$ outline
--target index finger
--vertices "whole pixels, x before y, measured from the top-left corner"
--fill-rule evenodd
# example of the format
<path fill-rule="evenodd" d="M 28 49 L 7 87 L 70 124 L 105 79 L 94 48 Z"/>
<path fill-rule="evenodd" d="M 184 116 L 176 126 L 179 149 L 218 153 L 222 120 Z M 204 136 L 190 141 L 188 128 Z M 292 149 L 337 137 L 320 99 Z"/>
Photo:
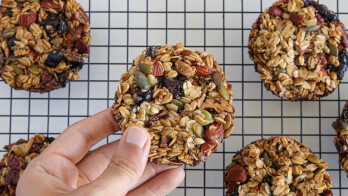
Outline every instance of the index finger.
<path fill-rule="evenodd" d="M 51 153 L 62 156 L 70 160 L 75 164 L 77 163 L 84 157 L 91 147 L 104 138 L 120 130 L 118 124 L 114 118 L 112 113 L 112 109 L 109 108 L 95 115 L 80 121 L 65 130 L 43 153 Z"/>

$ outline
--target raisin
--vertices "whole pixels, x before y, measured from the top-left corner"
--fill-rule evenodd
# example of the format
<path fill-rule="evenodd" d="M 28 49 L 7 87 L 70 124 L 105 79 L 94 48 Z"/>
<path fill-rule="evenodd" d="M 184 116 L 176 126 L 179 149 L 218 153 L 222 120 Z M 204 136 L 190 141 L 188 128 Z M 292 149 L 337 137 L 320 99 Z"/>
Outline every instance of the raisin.
<path fill-rule="evenodd" d="M 46 137 L 45 140 L 45 142 L 50 144 L 51 143 L 53 142 L 55 138 L 51 137 Z"/>
<path fill-rule="evenodd" d="M 346 71 L 347 71 L 348 67 L 348 54 L 347 50 L 344 50 L 339 54 L 340 64 L 338 68 L 336 66 L 335 70 L 336 68 L 335 72 L 337 73 L 337 78 L 340 80 L 342 80 Z"/>
<path fill-rule="evenodd" d="M 313 7 L 318 11 L 319 14 L 325 18 L 326 18 L 326 17 L 328 14 L 328 9 L 326 5 L 320 4 L 321 5 L 317 5 Z"/>
<path fill-rule="evenodd" d="M 185 95 L 184 92 L 183 85 L 184 81 L 181 80 L 177 78 L 171 79 L 164 79 L 163 85 L 173 94 L 173 98 L 176 99 L 178 99 L 184 96 Z"/>
<path fill-rule="evenodd" d="M 312 0 L 303 0 L 303 1 L 305 4 L 307 6 L 312 4 Z"/>
<path fill-rule="evenodd" d="M 15 46 L 14 40 L 15 41 L 19 41 L 15 38 L 17 37 L 13 37 L 8 40 L 8 44 L 9 48 L 11 48 Z"/>
<path fill-rule="evenodd" d="M 263 178 L 262 182 L 265 183 L 269 183 L 267 184 L 272 185 L 271 182 L 272 182 L 271 177 L 272 176 L 267 175 Z"/>
<path fill-rule="evenodd" d="M 140 88 L 137 88 L 135 94 L 136 94 L 134 100 L 136 104 L 139 104 L 143 102 L 144 101 L 151 101 L 152 97 L 152 91 L 151 89 L 147 91 L 143 92 Z"/>
<path fill-rule="evenodd" d="M 6 10 L 4 14 L 4 16 L 9 16 L 11 19 L 13 16 L 13 12 L 10 10 Z"/>
<path fill-rule="evenodd" d="M 154 46 L 150 47 L 149 47 L 146 52 L 146 56 L 145 54 L 146 57 L 152 57 L 150 58 L 155 59 L 155 54 L 157 50 L 158 47 Z"/>
<path fill-rule="evenodd" d="M 47 58 L 46 63 L 46 65 L 50 67 L 54 67 L 58 65 L 63 59 L 64 55 L 58 50 L 54 50 L 52 51 L 51 51 Z"/>
<path fill-rule="evenodd" d="M 10 184 L 17 184 L 19 179 L 19 171 L 17 170 L 9 170 L 5 177 L 5 183 Z"/>
<path fill-rule="evenodd" d="M 329 22 L 334 22 L 338 21 L 338 18 L 336 14 L 332 12 L 328 14 L 327 19 Z"/>

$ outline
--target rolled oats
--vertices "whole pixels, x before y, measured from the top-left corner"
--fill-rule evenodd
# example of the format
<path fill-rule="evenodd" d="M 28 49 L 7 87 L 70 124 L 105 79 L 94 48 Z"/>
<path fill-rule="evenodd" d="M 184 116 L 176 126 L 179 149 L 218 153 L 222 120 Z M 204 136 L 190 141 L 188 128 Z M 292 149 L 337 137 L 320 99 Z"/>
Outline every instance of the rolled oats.
<path fill-rule="evenodd" d="M 347 102 L 342 113 L 341 117 L 338 119 L 333 123 L 333 127 L 335 128 L 337 133 L 337 137 L 334 140 L 335 145 L 339 154 L 339 162 L 348 176 L 348 100 Z"/>
<path fill-rule="evenodd" d="M 16 187 L 20 176 L 23 172 L 31 160 L 37 157 L 42 151 L 46 149 L 49 144 L 55 139 L 51 138 L 47 138 L 43 135 L 36 134 L 36 135 L 28 140 L 21 139 L 16 142 L 6 146 L 4 148 L 7 152 L 1 160 L 0 165 L 1 169 L 0 171 L 1 175 L 0 186 L 0 195 L 9 196 L 16 196 Z"/>
<path fill-rule="evenodd" d="M 195 51 L 185 48 L 182 43 L 175 46 L 165 45 L 161 47 L 150 47 L 134 60 L 132 68 L 122 76 L 115 97 L 113 108 L 115 118 L 119 123 L 123 132 L 129 127 L 133 125 L 145 126 L 150 134 L 152 139 L 149 160 L 158 164 L 173 165 L 187 164 L 194 166 L 201 162 L 206 160 L 211 153 L 216 151 L 220 144 L 229 136 L 232 131 L 235 111 L 232 105 L 232 85 L 228 84 L 220 67 L 213 56 L 205 52 Z"/>
<path fill-rule="evenodd" d="M 269 137 L 271 138 L 256 141 L 244 147 L 233 157 L 232 162 L 227 168 L 225 175 L 225 186 L 227 189 L 227 196 L 238 195 L 289 195 L 294 196 L 305 195 L 309 196 L 324 195 L 332 195 L 331 189 L 332 183 L 329 174 L 326 170 L 329 166 L 324 162 L 301 143 L 295 139 L 288 137 Z"/>
<path fill-rule="evenodd" d="M 266 88 L 279 97 L 286 97 L 292 101 L 301 100 L 316 100 L 320 97 L 326 96 L 332 93 L 338 86 L 343 77 L 348 65 L 348 47 L 347 36 L 344 25 L 340 21 L 335 13 L 327 9 L 326 5 L 319 5 L 316 1 L 306 0 L 279 0 L 271 7 L 261 14 L 253 26 L 249 38 L 249 56 L 254 62 L 255 66 L 255 70 L 261 74 L 261 78 Z M 305 71 L 311 74 L 300 74 Z"/>
<path fill-rule="evenodd" d="M 56 89 L 65 87 L 68 80 L 77 80 L 79 77 L 78 73 L 84 64 L 83 57 L 88 57 L 91 40 L 89 33 L 90 25 L 86 23 L 90 20 L 79 3 L 74 0 L 23 0 L 19 1 L 11 0 L 2 0 L 0 11 L 0 41 L 1 45 L 0 62 L 0 75 L 9 85 L 16 89 L 23 89 L 27 91 L 44 93 Z"/>

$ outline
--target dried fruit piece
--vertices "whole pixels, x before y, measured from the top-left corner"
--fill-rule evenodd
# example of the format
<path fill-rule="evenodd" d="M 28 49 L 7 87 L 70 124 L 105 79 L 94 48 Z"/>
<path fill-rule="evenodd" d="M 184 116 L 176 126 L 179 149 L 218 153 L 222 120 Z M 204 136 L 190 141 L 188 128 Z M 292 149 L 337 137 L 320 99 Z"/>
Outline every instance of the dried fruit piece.
<path fill-rule="evenodd" d="M 33 12 L 29 12 L 31 13 L 21 13 L 19 16 L 18 24 L 21 26 L 25 27 L 29 27 L 32 24 L 36 22 L 37 18 L 37 14 Z"/>
<path fill-rule="evenodd" d="M 206 128 L 205 133 L 205 139 L 209 144 L 213 145 L 217 145 L 221 143 L 223 139 L 223 135 L 224 133 L 223 128 L 221 123 L 219 123 L 215 122 Z"/>
<path fill-rule="evenodd" d="M 299 25 L 304 19 L 304 17 L 303 16 L 293 12 L 294 13 L 290 13 L 290 17 L 291 21 L 296 25 Z"/>
<path fill-rule="evenodd" d="M 54 51 L 50 52 L 48 56 L 46 61 L 46 65 L 50 67 L 54 67 L 58 65 L 63 59 L 64 55 L 58 50 L 52 50 Z"/>

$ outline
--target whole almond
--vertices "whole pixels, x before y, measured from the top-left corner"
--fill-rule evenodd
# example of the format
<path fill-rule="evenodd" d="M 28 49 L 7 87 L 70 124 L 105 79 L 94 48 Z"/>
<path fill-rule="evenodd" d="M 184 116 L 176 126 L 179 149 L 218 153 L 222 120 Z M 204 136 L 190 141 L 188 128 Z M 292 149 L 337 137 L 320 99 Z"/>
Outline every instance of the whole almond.
<path fill-rule="evenodd" d="M 215 122 L 206 128 L 205 133 L 205 139 L 209 144 L 213 145 L 217 145 L 221 143 L 223 138 L 224 132 L 222 124 L 220 123 Z"/>
<path fill-rule="evenodd" d="M 206 66 L 196 66 L 196 75 L 205 77 L 211 75 L 213 73 L 212 69 L 205 65 Z"/>
<path fill-rule="evenodd" d="M 271 16 L 278 17 L 276 16 L 281 17 L 283 12 L 279 7 L 273 6 L 269 8 L 268 12 Z"/>
<path fill-rule="evenodd" d="M 235 164 L 229 171 L 228 175 L 227 176 L 227 181 L 230 183 L 244 183 L 247 179 L 247 173 L 246 169 L 242 166 L 238 164 Z"/>
<path fill-rule="evenodd" d="M 85 53 L 89 54 L 89 48 L 85 40 L 81 39 L 77 39 L 79 40 L 76 40 L 75 44 L 75 48 L 77 48 L 80 53 Z"/>

